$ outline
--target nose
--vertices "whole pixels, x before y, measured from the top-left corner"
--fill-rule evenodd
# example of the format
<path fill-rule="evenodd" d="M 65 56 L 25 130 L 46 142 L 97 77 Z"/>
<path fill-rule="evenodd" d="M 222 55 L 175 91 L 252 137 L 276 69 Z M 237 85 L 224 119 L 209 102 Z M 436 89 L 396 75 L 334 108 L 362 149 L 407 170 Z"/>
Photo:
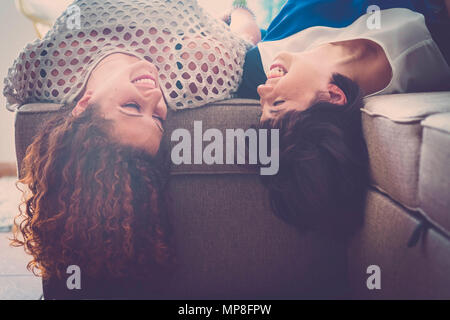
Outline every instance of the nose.
<path fill-rule="evenodd" d="M 138 72 L 144 70 L 148 71 L 152 75 L 154 79 L 156 84 L 156 88 L 136 88 L 148 111 L 151 115 L 155 114 L 159 116 L 164 119 L 166 118 L 167 110 L 167 106 L 164 99 L 162 92 L 159 85 L 158 70 L 154 64 L 146 60 L 139 60 L 132 65 L 132 72 Z"/>
<path fill-rule="evenodd" d="M 163 100 L 161 91 L 158 87 L 154 89 L 138 90 L 141 97 L 144 101 L 147 108 L 153 111 L 157 108 L 159 103 Z"/>
<path fill-rule="evenodd" d="M 257 91 L 260 97 L 263 99 L 268 96 L 273 89 L 273 87 L 269 85 L 263 84 L 264 85 L 260 85 L 257 87 Z"/>
<path fill-rule="evenodd" d="M 272 91 L 272 87 L 268 85 L 261 85 L 257 87 L 257 91 L 260 97 L 260 104 L 262 112 L 262 117 L 266 116 L 265 115 L 265 106 L 267 102 L 267 98 L 271 91 Z"/>
<path fill-rule="evenodd" d="M 146 112 L 150 115 L 157 115 L 161 117 L 164 121 L 166 119 L 167 111 L 167 106 L 162 93 L 160 89 L 156 87 L 156 89 L 149 90 L 144 93 L 141 93 L 141 97 L 143 98 L 146 108 Z"/>

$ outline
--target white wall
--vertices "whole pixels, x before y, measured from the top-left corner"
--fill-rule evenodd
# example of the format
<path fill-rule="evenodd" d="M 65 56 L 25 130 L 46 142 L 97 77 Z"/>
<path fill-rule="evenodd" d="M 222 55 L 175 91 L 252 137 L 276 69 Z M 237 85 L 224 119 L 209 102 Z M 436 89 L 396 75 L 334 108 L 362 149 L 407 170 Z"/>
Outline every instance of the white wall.
<path fill-rule="evenodd" d="M 0 58 L 0 162 L 15 162 L 14 135 L 13 127 L 14 123 L 14 114 L 6 110 L 5 106 L 6 102 L 3 96 L 3 80 L 7 74 L 8 69 L 12 64 L 19 52 L 27 43 L 35 39 L 36 37 L 32 23 L 23 16 L 17 11 L 13 0 L 0 0 L 0 39 L 1 43 Z"/>

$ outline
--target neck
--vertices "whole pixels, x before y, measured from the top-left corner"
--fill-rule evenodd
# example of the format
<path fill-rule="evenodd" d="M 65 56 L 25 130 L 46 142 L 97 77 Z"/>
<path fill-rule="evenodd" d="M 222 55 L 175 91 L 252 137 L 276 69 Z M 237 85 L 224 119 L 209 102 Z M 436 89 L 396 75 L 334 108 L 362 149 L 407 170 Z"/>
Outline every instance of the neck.
<path fill-rule="evenodd" d="M 355 81 L 361 88 L 364 94 L 367 95 L 383 89 L 389 83 L 391 76 L 391 72 L 390 65 L 384 53 L 383 49 L 373 42 L 368 40 L 359 39 L 353 40 L 326 44 L 322 48 L 322 52 L 327 57 L 322 57 L 323 61 L 329 61 L 329 68 L 334 73 L 339 73 Z"/>

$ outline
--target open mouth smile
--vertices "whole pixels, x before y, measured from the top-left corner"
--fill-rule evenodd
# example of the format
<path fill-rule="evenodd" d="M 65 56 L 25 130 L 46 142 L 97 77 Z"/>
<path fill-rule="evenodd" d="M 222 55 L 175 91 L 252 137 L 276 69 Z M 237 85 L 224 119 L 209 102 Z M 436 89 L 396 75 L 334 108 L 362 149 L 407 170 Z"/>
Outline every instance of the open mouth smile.
<path fill-rule="evenodd" d="M 155 80 L 151 75 L 147 74 L 145 75 L 143 75 L 139 76 L 131 81 L 132 83 L 140 86 L 144 86 L 151 89 L 156 88 L 156 84 Z"/>
<path fill-rule="evenodd" d="M 268 73 L 267 78 L 269 79 L 274 78 L 281 77 L 287 74 L 287 70 L 285 69 L 283 65 L 279 64 L 274 64 L 270 67 L 270 71 Z"/>

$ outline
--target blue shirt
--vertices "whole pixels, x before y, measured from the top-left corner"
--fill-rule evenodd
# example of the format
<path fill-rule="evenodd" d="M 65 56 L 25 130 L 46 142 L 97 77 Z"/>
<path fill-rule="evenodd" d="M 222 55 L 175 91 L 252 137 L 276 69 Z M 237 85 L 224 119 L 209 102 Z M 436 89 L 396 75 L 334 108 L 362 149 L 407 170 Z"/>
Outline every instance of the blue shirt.
<path fill-rule="evenodd" d="M 443 8 L 445 12 L 445 7 L 432 4 L 430 0 L 310 0 L 288 0 L 279 13 L 270 24 L 262 41 L 270 41 L 283 39 L 291 35 L 313 26 L 322 26 L 338 28 L 342 28 L 348 26 L 361 16 L 367 13 L 367 8 L 372 5 L 377 5 L 381 10 L 393 8 L 406 8 L 424 14 L 429 29 L 433 37 L 442 37 L 444 40 L 434 39 L 447 57 L 449 43 L 444 38 L 446 35 L 445 29 L 449 24 L 445 21 L 445 26 L 439 25 L 443 19 L 440 15 Z M 245 60 L 242 80 L 237 92 L 238 97 L 255 99 L 259 99 L 256 89 L 258 85 L 263 84 L 267 79 L 262 66 L 261 59 L 257 46 L 248 51 Z M 437 26 L 436 30 L 432 30 Z"/>

